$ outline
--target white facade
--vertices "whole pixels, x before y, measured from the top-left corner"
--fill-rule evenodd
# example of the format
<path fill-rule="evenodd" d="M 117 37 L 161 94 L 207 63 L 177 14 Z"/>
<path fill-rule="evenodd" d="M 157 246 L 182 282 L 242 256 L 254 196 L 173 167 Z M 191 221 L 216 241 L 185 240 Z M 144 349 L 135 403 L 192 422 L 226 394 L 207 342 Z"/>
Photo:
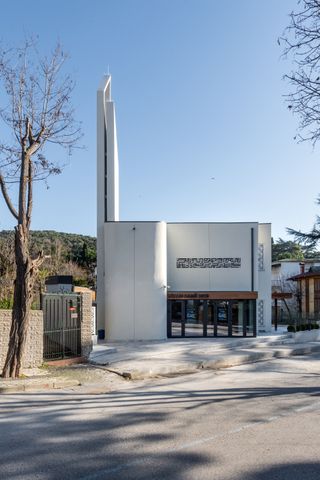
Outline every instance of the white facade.
<path fill-rule="evenodd" d="M 98 317 L 98 328 L 106 330 L 106 338 L 110 340 L 140 340 L 163 339 L 167 337 L 167 299 L 175 293 L 188 292 L 195 295 L 199 292 L 220 298 L 235 300 L 256 302 L 256 322 L 258 331 L 271 331 L 271 225 L 254 222 L 234 223 L 178 223 L 152 222 L 119 222 L 118 157 L 114 106 L 110 95 L 111 78 L 107 76 L 98 92 L 98 147 L 97 151 L 98 173 L 97 293 Z M 238 308 L 243 312 L 246 304 L 242 303 Z"/>
<path fill-rule="evenodd" d="M 168 228 L 168 284 L 173 291 L 246 291 L 257 290 L 258 281 L 257 268 L 257 251 L 254 247 L 257 243 L 258 223 L 169 223 Z M 241 258 L 241 266 L 237 268 L 176 268 L 176 258 Z M 250 260 L 254 254 L 253 265 Z"/>
<path fill-rule="evenodd" d="M 106 311 L 105 318 L 105 323 L 107 338 L 111 340 L 141 340 L 162 339 L 166 338 L 166 312 L 167 308 L 166 287 L 167 280 L 166 249 L 166 224 L 162 222 L 110 222 L 105 224 L 106 279 L 105 284 Z"/>
<path fill-rule="evenodd" d="M 271 250 L 271 224 L 245 223 L 182 223 L 146 222 L 107 222 L 105 226 L 105 295 L 106 300 L 105 323 L 107 339 L 112 340 L 130 340 L 163 339 L 167 336 L 167 292 L 243 292 L 245 299 L 248 292 L 257 292 L 257 323 L 258 331 L 267 332 L 271 330 L 271 270 L 270 266 Z M 177 268 L 177 260 L 183 258 L 235 258 L 241 259 L 239 268 Z M 259 258 L 259 250 L 263 244 L 263 259 Z"/>

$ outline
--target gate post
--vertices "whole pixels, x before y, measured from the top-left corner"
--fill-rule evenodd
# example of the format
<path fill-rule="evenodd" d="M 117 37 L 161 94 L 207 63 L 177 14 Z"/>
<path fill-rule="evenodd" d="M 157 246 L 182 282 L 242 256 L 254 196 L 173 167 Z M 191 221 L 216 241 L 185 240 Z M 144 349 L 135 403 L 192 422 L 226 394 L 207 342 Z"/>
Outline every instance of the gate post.
<path fill-rule="evenodd" d="M 81 300 L 81 356 L 88 357 L 92 349 L 92 297 L 90 292 L 80 292 Z"/>

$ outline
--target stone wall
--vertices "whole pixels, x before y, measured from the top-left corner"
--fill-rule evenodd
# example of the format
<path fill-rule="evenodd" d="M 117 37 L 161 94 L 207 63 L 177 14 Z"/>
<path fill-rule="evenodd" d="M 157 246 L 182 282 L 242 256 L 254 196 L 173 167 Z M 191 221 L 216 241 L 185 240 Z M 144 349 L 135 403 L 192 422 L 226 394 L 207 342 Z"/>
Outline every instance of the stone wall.
<path fill-rule="evenodd" d="M 92 297 L 91 292 L 82 292 L 81 295 L 81 356 L 88 357 L 92 349 Z"/>
<path fill-rule="evenodd" d="M 43 362 L 43 316 L 42 311 L 32 311 L 31 314 L 30 327 L 28 331 L 24 355 L 22 361 L 22 368 L 28 368 L 40 366 Z M 6 357 L 9 340 L 10 331 L 12 310 L 4 310 L 0 309 L 0 371 L 2 370 Z"/>
<path fill-rule="evenodd" d="M 43 311 L 31 311 L 30 327 L 27 336 L 25 351 L 23 357 L 22 364 L 22 368 L 30 368 L 40 366 L 43 362 Z M 81 299 L 81 356 L 88 357 L 92 349 L 92 297 L 90 292 L 80 293 Z M 12 310 L 0 310 L 0 374 L 4 364 L 6 357 L 9 340 L 9 336 L 11 324 L 11 320 Z"/>

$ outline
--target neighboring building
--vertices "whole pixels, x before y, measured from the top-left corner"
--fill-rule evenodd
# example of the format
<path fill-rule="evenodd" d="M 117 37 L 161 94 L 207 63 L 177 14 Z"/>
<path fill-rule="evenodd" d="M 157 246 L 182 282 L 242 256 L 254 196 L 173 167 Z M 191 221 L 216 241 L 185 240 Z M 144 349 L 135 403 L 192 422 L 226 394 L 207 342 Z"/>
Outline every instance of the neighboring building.
<path fill-rule="evenodd" d="M 69 275 L 55 275 L 53 276 L 48 276 L 45 281 L 45 287 L 46 293 L 71 293 L 73 290 L 73 277 Z"/>
<path fill-rule="evenodd" d="M 299 305 L 300 309 L 300 313 L 305 317 L 315 318 L 319 318 L 320 314 L 320 266 L 319 265 L 315 266 L 310 266 L 306 272 L 303 268 L 301 273 L 290 278 L 291 281 L 297 282 L 298 291 L 300 300 Z"/>
<path fill-rule="evenodd" d="M 272 285 L 273 289 L 282 289 L 285 291 L 291 291 L 293 285 L 292 280 L 287 280 L 291 277 L 300 273 L 302 268 L 308 269 L 312 266 L 320 266 L 320 259 L 307 259 L 301 260 L 289 259 L 285 259 L 277 261 L 272 262 Z"/>
<path fill-rule="evenodd" d="M 316 259 L 306 259 L 302 260 L 286 259 L 272 262 L 272 287 L 273 297 L 275 293 L 291 294 L 291 298 L 286 297 L 282 300 L 286 302 L 286 306 L 279 304 L 278 318 L 288 317 L 288 313 L 287 309 L 289 308 L 292 315 L 294 315 L 301 312 L 301 305 L 300 307 L 301 295 L 296 282 L 292 280 L 292 277 L 307 270 L 312 267 L 316 266 L 320 266 L 320 259 L 314 258 Z M 278 299 L 281 300 L 281 299 L 278 295 Z"/>
<path fill-rule="evenodd" d="M 98 124 L 97 148 L 98 194 L 97 262 L 97 299 L 98 329 L 106 329 L 106 338 L 110 340 L 138 340 L 163 339 L 168 337 L 217 336 L 253 336 L 260 332 L 271 331 L 271 225 L 256 222 L 208 223 L 124 222 L 119 221 L 118 159 L 114 104 L 111 100 L 111 76 L 106 76 L 97 94 Z"/>

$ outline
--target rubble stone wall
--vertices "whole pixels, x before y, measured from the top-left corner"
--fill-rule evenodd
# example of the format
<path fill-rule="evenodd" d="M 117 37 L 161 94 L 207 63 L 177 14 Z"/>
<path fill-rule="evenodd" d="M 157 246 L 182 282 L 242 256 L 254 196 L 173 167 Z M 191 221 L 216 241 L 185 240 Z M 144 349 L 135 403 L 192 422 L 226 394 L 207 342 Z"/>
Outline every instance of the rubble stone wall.
<path fill-rule="evenodd" d="M 40 366 L 43 362 L 43 312 L 34 310 L 31 313 L 30 327 L 28 330 L 25 349 L 22 361 L 22 368 L 31 368 Z M 0 372 L 4 365 L 8 347 L 11 324 L 12 310 L 4 310 L 0 309 Z"/>

